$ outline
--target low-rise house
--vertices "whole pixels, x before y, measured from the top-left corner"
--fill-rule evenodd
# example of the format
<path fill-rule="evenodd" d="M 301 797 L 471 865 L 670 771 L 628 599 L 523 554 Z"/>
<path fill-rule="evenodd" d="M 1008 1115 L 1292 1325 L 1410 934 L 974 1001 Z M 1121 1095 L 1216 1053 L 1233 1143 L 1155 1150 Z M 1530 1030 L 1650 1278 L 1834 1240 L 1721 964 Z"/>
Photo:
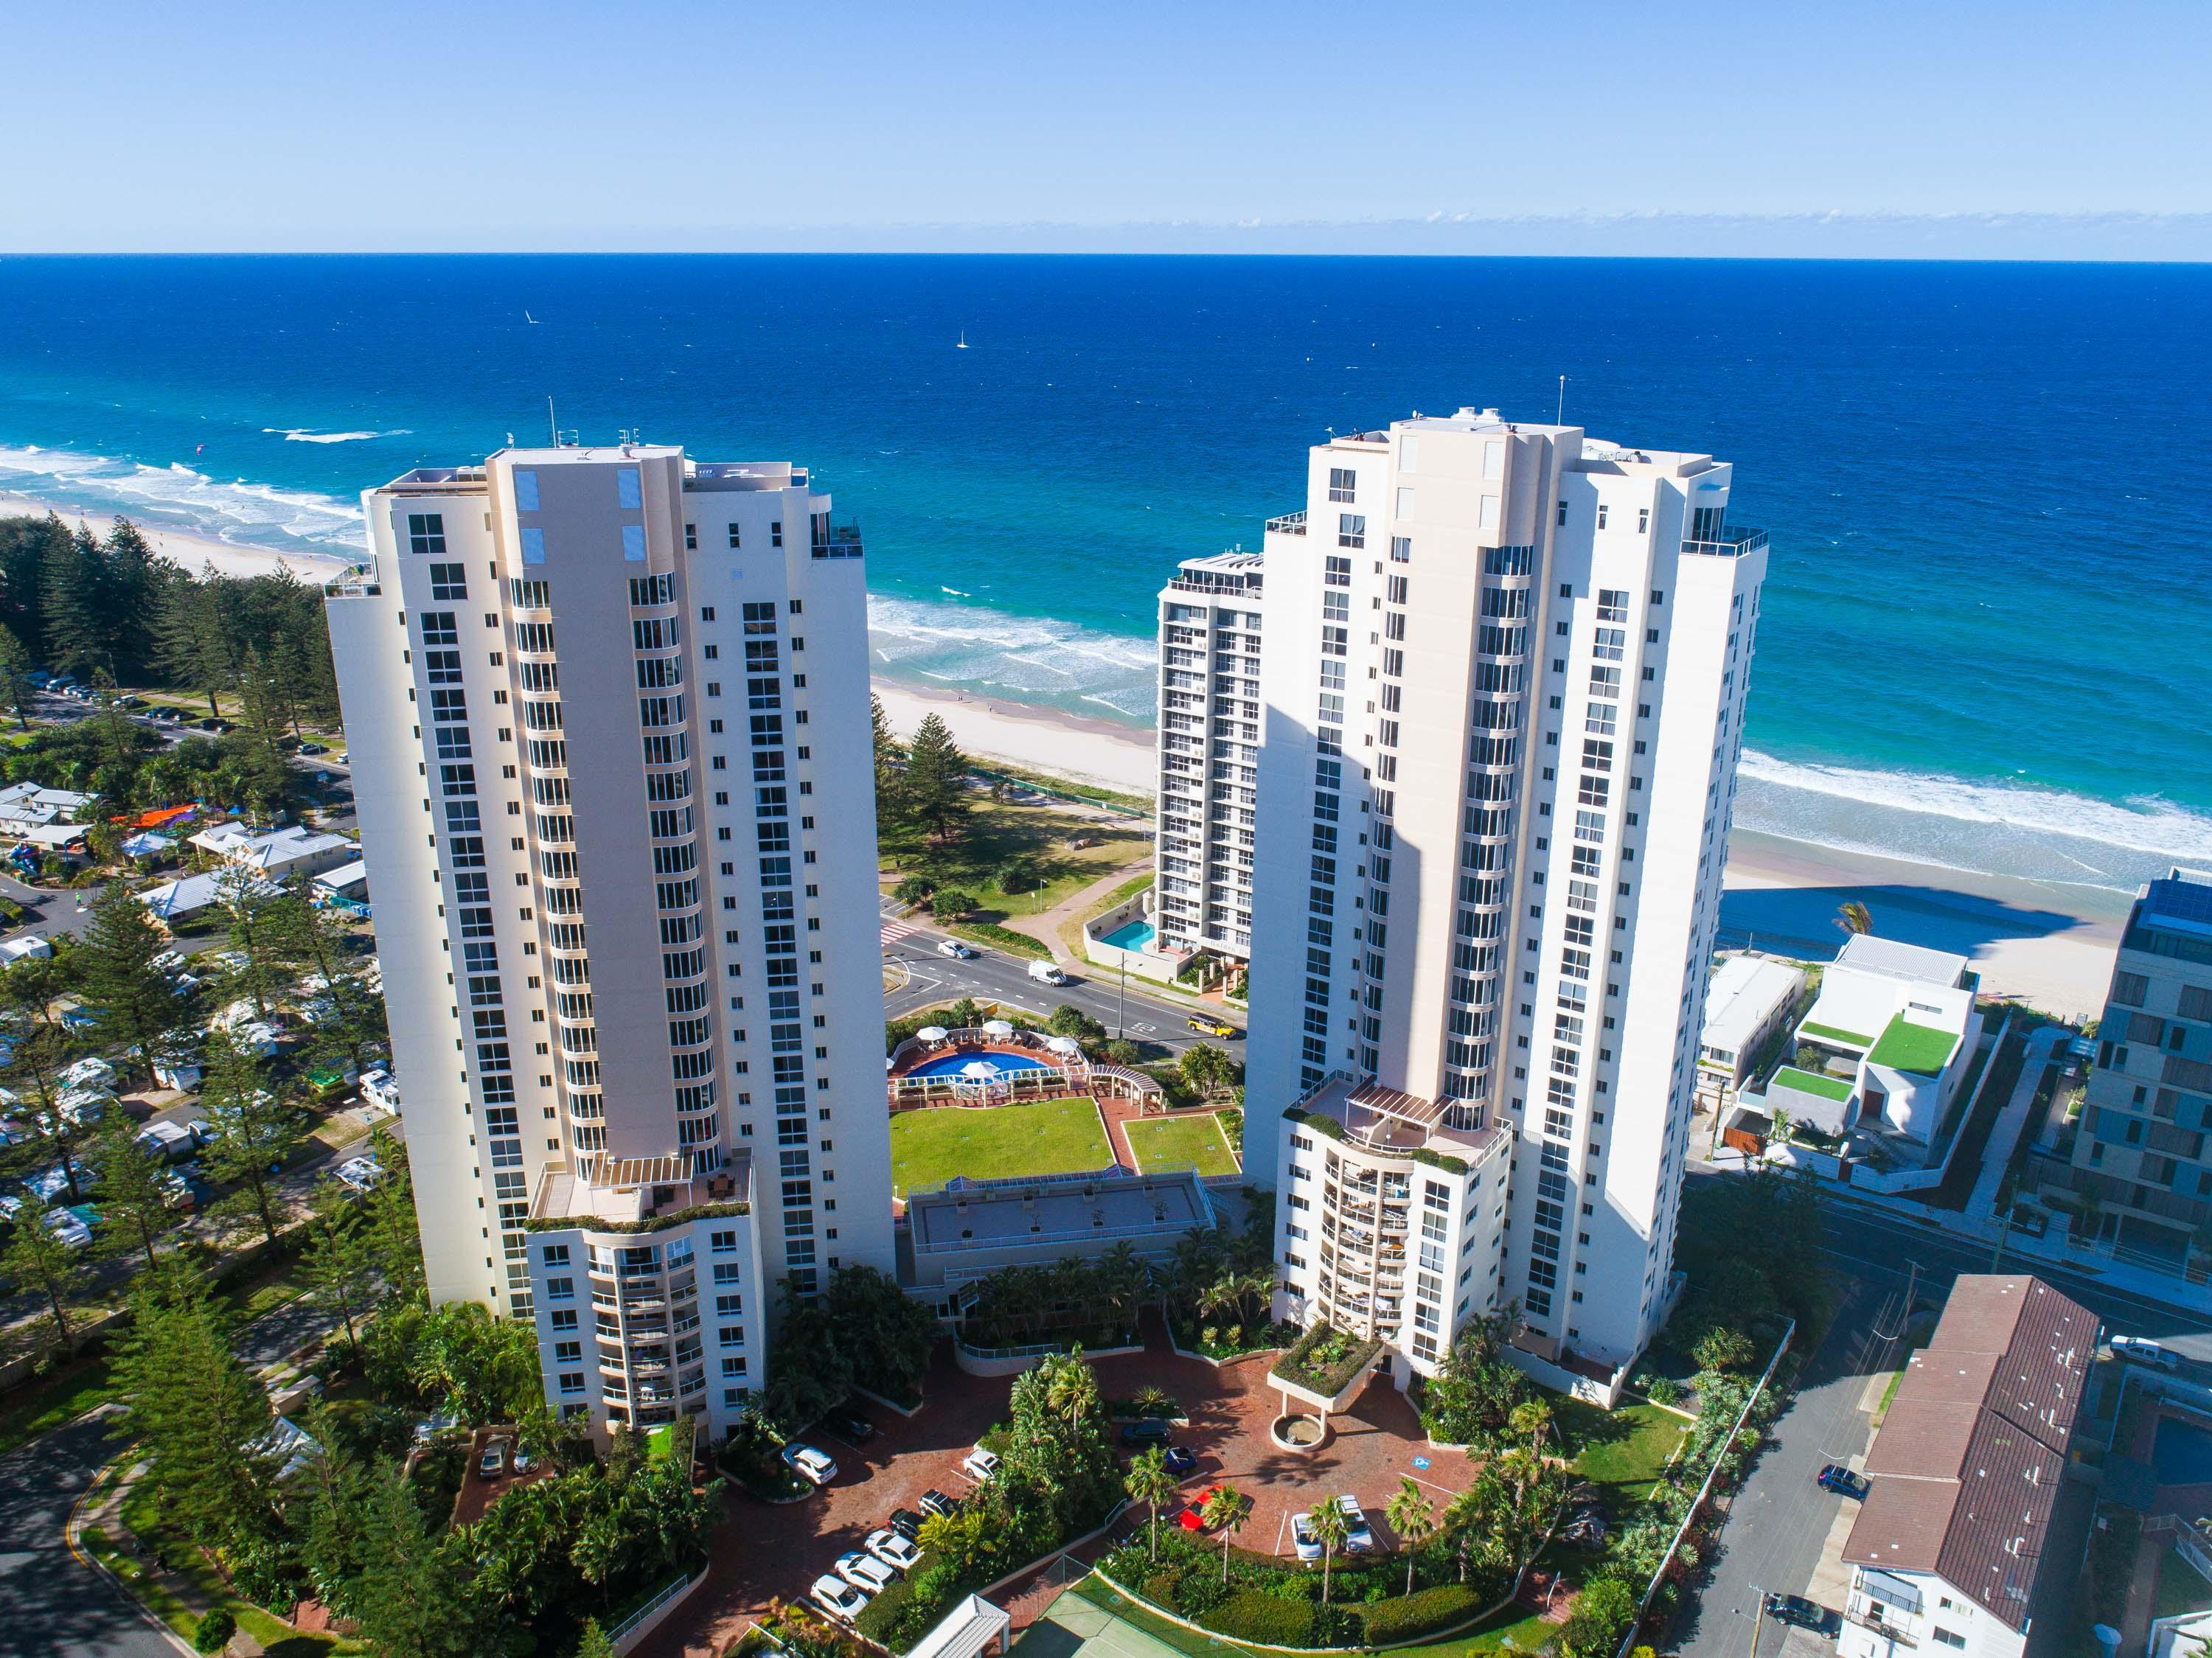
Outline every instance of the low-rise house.
<path fill-rule="evenodd" d="M 64 790 L 46 789 L 31 782 L 21 782 L 0 789 L 0 835 L 22 836 L 30 829 L 42 829 L 59 823 L 72 823 L 95 797 L 89 794 Z"/>
<path fill-rule="evenodd" d="M 1794 1013 L 1808 979 L 1805 970 L 1791 963 L 1747 954 L 1728 957 L 1715 972 L 1708 984 L 1697 1072 L 1697 1091 L 1701 1109 L 1718 1105 L 1744 1084 L 1759 1054 Z"/>
<path fill-rule="evenodd" d="M 315 875 L 358 859 L 358 847 L 343 835 L 320 833 L 299 824 L 272 831 L 256 831 L 239 823 L 228 823 L 203 830 L 189 837 L 188 844 L 232 864 L 251 869 L 275 882 L 294 874 Z"/>
<path fill-rule="evenodd" d="M 1824 975 L 1819 996 L 1796 1030 L 1799 1057 L 1810 1051 L 1818 1060 L 1784 1066 L 1770 1079 L 1765 1094 L 1769 1114 L 1777 1108 L 1832 1135 L 1857 1127 L 1926 1145 L 1937 1130 L 1979 1042 L 1983 1021 L 1974 1005 L 1978 980 L 1966 957 L 1862 933 L 1851 936 Z"/>
<path fill-rule="evenodd" d="M 1949 1649 L 1982 1658 L 2021 1658 L 2045 1595 L 2066 1588 L 2079 1565 L 2078 1551 L 2046 1553 L 2045 1542 L 2100 1333 L 2097 1316 L 2031 1275 L 1966 1275 L 1957 1278 L 1929 1345 L 1913 1355 L 1865 1462 L 1869 1487 L 1842 1554 L 1852 1574 L 1836 1650 L 1844 1658 L 1924 1658 Z"/>

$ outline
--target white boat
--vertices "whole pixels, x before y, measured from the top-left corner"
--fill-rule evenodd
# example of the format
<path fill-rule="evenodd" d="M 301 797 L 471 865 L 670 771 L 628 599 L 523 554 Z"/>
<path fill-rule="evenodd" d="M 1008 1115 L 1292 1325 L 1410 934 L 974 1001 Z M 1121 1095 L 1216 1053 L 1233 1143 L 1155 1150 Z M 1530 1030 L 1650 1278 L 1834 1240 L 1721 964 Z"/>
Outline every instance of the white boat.
<path fill-rule="evenodd" d="M 961 332 L 956 349 L 969 349 L 964 337 L 964 328 Z"/>

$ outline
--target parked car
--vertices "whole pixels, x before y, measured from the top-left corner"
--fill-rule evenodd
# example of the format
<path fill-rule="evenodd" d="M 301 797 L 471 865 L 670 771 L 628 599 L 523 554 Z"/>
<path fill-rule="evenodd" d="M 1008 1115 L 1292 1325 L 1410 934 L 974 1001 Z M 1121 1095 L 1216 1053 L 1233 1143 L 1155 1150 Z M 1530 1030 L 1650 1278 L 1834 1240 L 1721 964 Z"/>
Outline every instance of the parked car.
<path fill-rule="evenodd" d="M 886 1524 L 890 1529 L 910 1544 L 916 1541 L 923 1521 L 923 1516 L 911 1509 L 900 1508 L 895 1509 L 888 1518 Z"/>
<path fill-rule="evenodd" d="M 1231 1038 L 1237 1034 L 1237 1028 L 1224 1021 L 1208 1017 L 1192 1016 L 1187 1019 L 1187 1028 L 1192 1031 L 1224 1039 Z"/>
<path fill-rule="evenodd" d="M 872 1533 L 865 1540 L 863 1547 L 875 1558 L 900 1572 L 910 1571 L 921 1558 L 920 1551 L 912 1541 L 896 1530 L 884 1528 Z"/>
<path fill-rule="evenodd" d="M 842 1554 L 834 1564 L 836 1574 L 848 1583 L 863 1590 L 872 1596 L 880 1593 L 896 1579 L 896 1571 L 884 1562 L 864 1552 L 854 1550 Z"/>
<path fill-rule="evenodd" d="M 318 756 L 323 754 L 326 751 L 325 745 L 311 742 L 302 742 L 295 751 L 303 756 Z"/>
<path fill-rule="evenodd" d="M 1870 1482 L 1843 1464 L 1830 1463 L 1823 1466 L 1817 1475 L 1817 1483 L 1824 1489 L 1855 1499 L 1863 1500 L 1870 1490 Z"/>
<path fill-rule="evenodd" d="M 1346 1533 L 1346 1549 L 1349 1552 L 1367 1552 L 1374 1549 L 1375 1540 L 1363 1509 L 1355 1495 L 1346 1493 L 1336 1498 L 1336 1504 L 1343 1517 Z"/>
<path fill-rule="evenodd" d="M 477 1471 L 479 1477 L 487 1480 L 497 1478 L 507 1470 L 507 1441 L 502 1438 L 494 1438 L 487 1443 L 478 1460 Z"/>
<path fill-rule="evenodd" d="M 1125 1424 L 1121 1428 L 1120 1436 L 1124 1444 L 1143 1447 L 1168 1444 L 1172 1430 L 1170 1425 L 1161 1418 L 1147 1418 Z"/>
<path fill-rule="evenodd" d="M 794 1443 L 784 1447 L 781 1459 L 799 1476 L 816 1486 L 825 1485 L 836 1476 L 838 1470 L 834 1460 L 816 1448 L 803 1444 Z"/>
<path fill-rule="evenodd" d="M 1033 961 L 1029 963 L 1026 975 L 1031 981 L 1054 986 L 1060 986 L 1067 983 L 1066 976 L 1059 967 L 1048 961 Z"/>
<path fill-rule="evenodd" d="M 848 1403 L 834 1407 L 824 1414 L 820 1425 L 830 1432 L 850 1443 L 857 1445 L 872 1437 L 876 1430 L 873 1423 Z"/>
<path fill-rule="evenodd" d="M 413 1437 L 416 1444 L 428 1445 L 438 1438 L 456 1430 L 461 1425 L 461 1419 L 456 1413 L 441 1411 L 418 1421 L 414 1426 Z"/>
<path fill-rule="evenodd" d="M 1164 1461 L 1169 1471 L 1179 1479 L 1185 1478 L 1197 1471 L 1199 1465 L 1199 1459 L 1194 1452 L 1182 1446 L 1170 1444 L 1164 1449 Z"/>
<path fill-rule="evenodd" d="M 988 1481 L 995 1473 L 1000 1460 L 996 1454 L 978 1446 L 963 1459 L 960 1466 L 962 1472 L 979 1485 Z"/>
<path fill-rule="evenodd" d="M 946 938 L 939 941 L 936 946 L 937 951 L 940 956 L 963 960 L 972 957 L 977 953 L 972 947 L 959 940 L 953 938 Z"/>
<path fill-rule="evenodd" d="M 1203 1532 L 1207 1526 L 1202 1511 L 1207 1503 L 1223 1487 L 1214 1485 L 1192 1499 L 1175 1515 L 1176 1522 L 1182 1528 L 1194 1532 Z"/>
<path fill-rule="evenodd" d="M 2148 1337 L 2117 1335 L 2111 1339 L 2109 1345 L 2113 1356 L 2118 1358 L 2150 1365 L 2163 1370 L 2178 1370 L 2182 1363 L 2181 1356 Z"/>
<path fill-rule="evenodd" d="M 1828 1610 L 1802 1596 L 1790 1594 L 1767 1593 L 1764 1598 L 1765 1614 L 1780 1623 L 1795 1625 L 1818 1633 L 1825 1633 L 1829 1630 L 1831 1615 Z"/>
<path fill-rule="evenodd" d="M 1300 1512 L 1291 1515 L 1291 1533 L 1296 1557 L 1302 1561 L 1316 1561 L 1322 1558 L 1323 1549 L 1312 1527 L 1310 1513 Z"/>
<path fill-rule="evenodd" d="M 810 1597 L 818 1607 L 838 1621 L 850 1624 L 866 1606 L 871 1598 L 867 1594 L 833 1575 L 825 1574 L 816 1580 L 810 1591 Z"/>
<path fill-rule="evenodd" d="M 961 1505 L 958 1500 L 933 1488 L 925 1491 L 918 1500 L 921 1509 L 927 1515 L 941 1517 L 950 1516 L 958 1512 Z"/>

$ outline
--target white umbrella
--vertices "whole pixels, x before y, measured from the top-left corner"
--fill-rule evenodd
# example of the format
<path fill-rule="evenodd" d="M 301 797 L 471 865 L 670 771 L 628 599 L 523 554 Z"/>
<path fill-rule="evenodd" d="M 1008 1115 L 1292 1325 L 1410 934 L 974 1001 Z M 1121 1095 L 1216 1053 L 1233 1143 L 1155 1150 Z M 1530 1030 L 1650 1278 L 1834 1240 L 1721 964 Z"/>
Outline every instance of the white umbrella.
<path fill-rule="evenodd" d="M 994 1078 L 999 1074 L 996 1067 L 985 1061 L 975 1060 L 969 1063 L 963 1067 L 961 1074 L 964 1077 L 979 1080 Z"/>
<path fill-rule="evenodd" d="M 1080 1044 L 1076 1039 L 1064 1035 L 1054 1035 L 1048 1039 L 1047 1045 L 1052 1051 L 1063 1054 L 1071 1054 L 1079 1052 Z"/>
<path fill-rule="evenodd" d="M 1008 1037 L 1013 1035 L 1014 1028 L 1011 1023 L 999 1019 L 993 1019 L 986 1022 L 981 1028 L 986 1035 L 995 1037 Z"/>
<path fill-rule="evenodd" d="M 927 1042 L 941 1042 L 946 1039 L 948 1033 L 945 1028 L 933 1025 L 921 1028 L 916 1034 L 919 1039 Z"/>

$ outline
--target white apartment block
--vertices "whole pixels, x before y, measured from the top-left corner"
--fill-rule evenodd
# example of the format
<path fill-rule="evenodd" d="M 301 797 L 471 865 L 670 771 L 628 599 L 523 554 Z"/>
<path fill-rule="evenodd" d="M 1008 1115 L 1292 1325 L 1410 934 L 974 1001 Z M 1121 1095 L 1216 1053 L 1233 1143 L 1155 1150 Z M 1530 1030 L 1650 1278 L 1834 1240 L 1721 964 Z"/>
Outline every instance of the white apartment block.
<path fill-rule="evenodd" d="M 1159 596 L 1158 835 L 1155 862 L 1155 948 L 1170 954 L 1202 949 L 1242 961 L 1250 957 L 1261 706 L 1260 655 L 1263 610 L 1262 555 L 1238 550 L 1187 560 Z"/>
<path fill-rule="evenodd" d="M 419 470 L 363 495 L 371 559 L 327 604 L 432 1296 L 536 1321 L 548 1400 L 569 1416 L 644 1426 L 689 1412 L 722 1431 L 761 1379 L 780 1280 L 809 1294 L 841 1263 L 892 1268 L 890 1167 L 880 1082 L 881 999 L 872 777 L 863 764 L 870 717 L 859 532 L 830 522 L 831 500 L 791 465 L 694 463 L 675 446 L 628 445 L 502 451 L 481 465 Z"/>
<path fill-rule="evenodd" d="M 1263 554 L 1268 619 L 1261 701 L 1245 1168 L 1288 1179 L 1284 1106 L 1341 1117 L 1347 1139 L 1377 1147 L 1418 1127 L 1425 1150 L 1462 1163 L 1451 1235 L 1461 1245 L 1499 1224 L 1489 1259 L 1451 1260 L 1433 1301 L 1415 1291 L 1392 1345 L 1413 1371 L 1427 1372 L 1468 1317 L 1517 1300 L 1528 1321 L 1522 1344 L 1543 1359 L 1613 1370 L 1632 1359 L 1663 1319 L 1670 1296 L 1672 1245 L 1766 542 L 1763 532 L 1724 528 L 1732 469 L 1706 455 L 1627 449 L 1566 427 L 1511 423 L 1485 410 L 1336 438 L 1310 452 L 1306 509 L 1268 524 Z M 1312 1316 L 1344 1301 L 1327 1214 L 1279 1208 L 1284 1301 Z M 1491 1135 L 1510 1141 L 1509 1167 L 1484 1183 Z"/>

